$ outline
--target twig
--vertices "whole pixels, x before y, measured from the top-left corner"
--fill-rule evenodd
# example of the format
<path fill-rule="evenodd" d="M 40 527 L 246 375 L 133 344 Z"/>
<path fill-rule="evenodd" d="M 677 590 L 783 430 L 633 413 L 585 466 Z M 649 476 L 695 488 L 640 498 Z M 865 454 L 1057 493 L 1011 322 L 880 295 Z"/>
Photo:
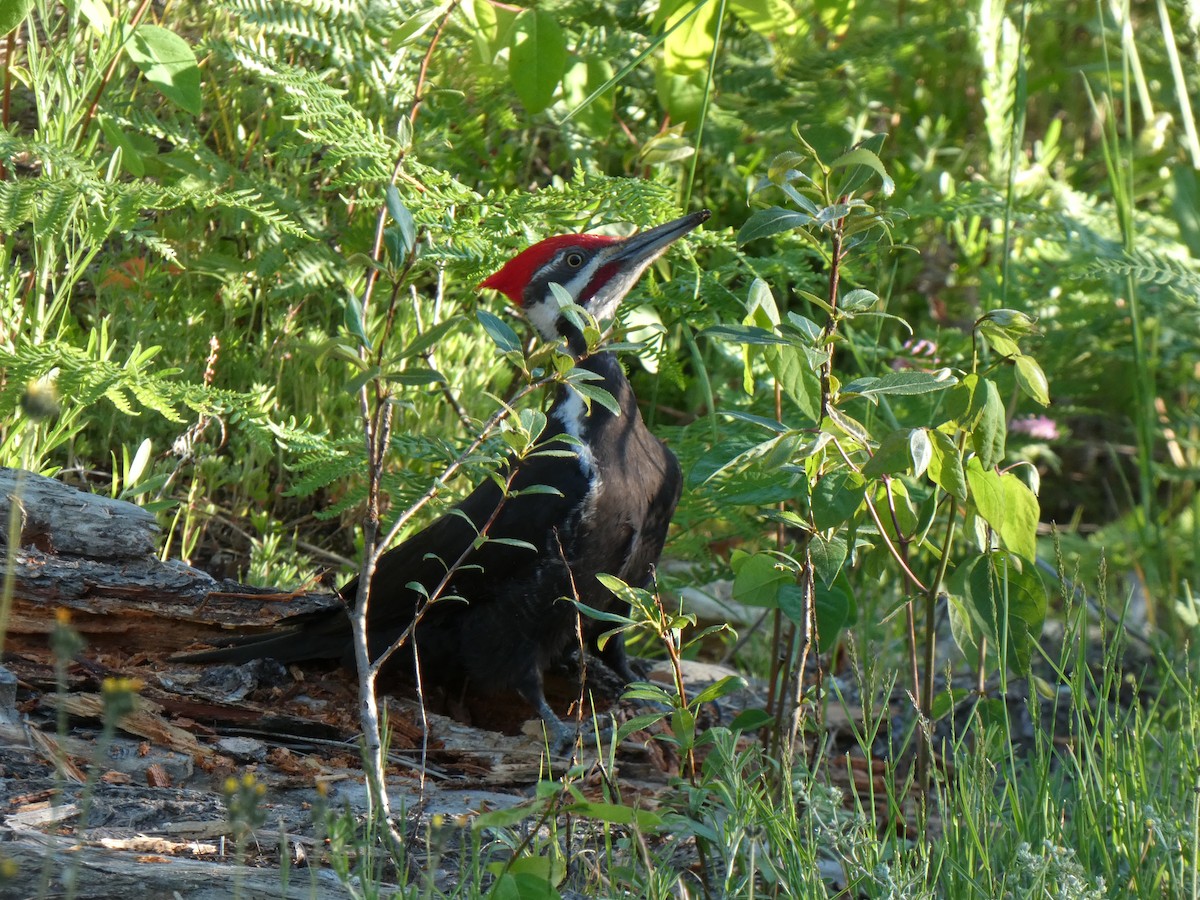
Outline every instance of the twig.
<path fill-rule="evenodd" d="M 350 614 L 356 663 L 359 679 L 360 722 L 363 732 L 370 810 L 380 810 L 393 857 L 400 855 L 404 843 L 393 822 L 384 778 L 382 744 L 375 686 L 379 669 L 371 662 L 367 628 L 371 583 L 381 553 L 405 522 L 435 494 L 447 473 L 390 529 L 383 542 L 379 541 L 379 499 L 384 460 L 390 443 L 393 405 L 389 401 L 386 384 L 376 377 L 373 410 L 366 383 L 359 392 L 368 462 L 368 492 L 366 520 L 364 524 L 364 555 L 354 607 Z M 378 214 L 371 254 L 372 264 L 367 269 L 362 301 L 363 319 L 367 319 L 383 253 L 383 240 L 388 214 L 387 204 L 383 204 Z M 426 53 L 409 117 L 410 126 L 415 119 L 425 72 L 434 47 L 457 3 L 452 3 L 447 9 Z M 385 336 L 391 331 L 401 280 L 396 279 L 385 326 Z M 408 148 L 402 148 L 398 154 L 389 181 L 392 187 L 400 177 Z M 369 357 L 368 348 L 359 346 L 360 357 L 365 360 Z M 406 261 L 405 274 L 412 267 L 413 258 L 411 253 Z M 379 351 L 381 355 L 387 340 L 380 340 Z M 424 716 L 423 695 L 419 695 Z"/>
<path fill-rule="evenodd" d="M 115 54 L 104 74 L 88 108 L 81 122 L 75 148 L 82 147 L 101 98 L 112 78 L 124 52 L 123 45 Z M 150 5 L 151 0 L 142 0 L 129 23 L 130 38 Z M 7 90 L 5 100 L 7 104 Z"/>

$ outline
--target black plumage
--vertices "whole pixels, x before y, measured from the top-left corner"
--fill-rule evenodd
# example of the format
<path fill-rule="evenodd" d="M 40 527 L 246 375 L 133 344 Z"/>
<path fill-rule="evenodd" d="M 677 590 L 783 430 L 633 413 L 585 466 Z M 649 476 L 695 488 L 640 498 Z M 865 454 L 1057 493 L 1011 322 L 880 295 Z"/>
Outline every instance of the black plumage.
<path fill-rule="evenodd" d="M 498 479 L 486 479 L 451 511 L 382 556 L 373 575 L 368 621 L 369 644 L 373 659 L 401 636 L 424 606 L 414 637 L 424 680 L 454 691 L 488 692 L 506 689 L 518 691 L 562 738 L 565 729 L 544 700 L 542 677 L 547 668 L 568 657 L 577 643 L 577 621 L 591 650 L 624 680 L 634 680 L 619 634 L 599 649 L 595 641 L 609 625 L 579 616 L 571 598 L 600 610 L 626 613 L 628 607 L 596 579 L 607 572 L 634 586 L 648 585 L 681 491 L 681 472 L 675 456 L 644 424 L 630 384 L 615 356 L 605 351 L 588 356 L 579 331 L 561 315 L 548 283 L 563 284 L 580 305 L 602 318 L 610 316 L 646 266 L 672 242 L 708 217 L 705 211 L 622 240 L 588 235 L 554 237 L 522 253 L 482 285 L 503 291 L 519 303 L 546 338 L 564 338 L 578 365 L 618 402 L 619 414 L 598 403 L 587 405 L 569 384 L 559 387 L 538 446 L 542 451 L 505 464 Z M 284 662 L 331 657 L 353 665 L 350 624 L 343 611 L 336 609 L 306 617 L 288 627 L 189 658 L 235 662 L 269 656 Z M 340 593 L 353 604 L 359 580 L 354 578 Z M 412 660 L 411 639 L 397 659 Z M 547 485 L 553 492 L 527 489 Z"/>

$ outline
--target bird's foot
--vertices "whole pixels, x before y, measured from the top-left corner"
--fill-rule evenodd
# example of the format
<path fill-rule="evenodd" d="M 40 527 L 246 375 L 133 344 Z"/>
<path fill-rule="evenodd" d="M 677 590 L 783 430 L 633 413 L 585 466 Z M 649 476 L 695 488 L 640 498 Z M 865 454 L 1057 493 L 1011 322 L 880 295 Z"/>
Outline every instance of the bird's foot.
<path fill-rule="evenodd" d="M 576 745 L 594 746 L 598 743 L 602 745 L 610 741 L 614 732 L 613 723 L 603 724 L 588 719 L 581 723 L 575 720 L 564 722 L 543 699 L 536 707 L 544 725 L 547 745 L 552 756 L 563 757 L 571 756 Z"/>

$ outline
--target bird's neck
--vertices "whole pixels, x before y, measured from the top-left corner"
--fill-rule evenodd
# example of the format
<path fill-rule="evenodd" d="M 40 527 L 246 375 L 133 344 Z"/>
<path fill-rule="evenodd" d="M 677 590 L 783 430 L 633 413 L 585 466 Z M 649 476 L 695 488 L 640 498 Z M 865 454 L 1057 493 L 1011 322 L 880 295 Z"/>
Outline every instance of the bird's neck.
<path fill-rule="evenodd" d="M 588 357 L 589 350 L 583 333 L 572 323 L 568 321 L 563 317 L 559 317 L 556 327 L 558 332 L 563 336 L 568 351 L 577 361 L 581 361 Z"/>
<path fill-rule="evenodd" d="M 599 429 L 617 417 L 604 405 L 594 401 L 588 404 L 579 392 L 566 383 L 560 386 L 549 415 L 561 426 L 563 431 L 585 442 Z M 615 354 L 603 351 L 577 359 L 577 367 L 595 374 L 598 378 L 589 380 L 588 384 L 608 392 L 616 401 L 620 410 L 620 417 L 640 417 L 631 387 Z"/>

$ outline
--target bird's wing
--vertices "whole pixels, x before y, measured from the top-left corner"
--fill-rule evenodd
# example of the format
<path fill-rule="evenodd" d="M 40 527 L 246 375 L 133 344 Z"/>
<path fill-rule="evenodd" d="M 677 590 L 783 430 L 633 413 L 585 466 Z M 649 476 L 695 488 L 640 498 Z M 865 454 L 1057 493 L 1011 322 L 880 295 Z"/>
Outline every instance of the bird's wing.
<path fill-rule="evenodd" d="M 506 467 L 494 478 L 487 479 L 451 510 L 380 558 L 373 580 L 371 630 L 409 623 L 420 595 L 408 586 L 416 581 L 430 594 L 449 589 L 467 593 L 472 603 L 488 603 L 488 587 L 535 563 L 541 554 L 554 549 L 553 533 L 585 499 L 590 485 L 575 455 L 565 456 L 535 455 L 516 464 L 516 472 Z M 357 590 L 358 578 L 343 587 L 342 596 L 352 603 Z M 512 472 L 507 491 L 501 486 Z M 549 493 L 539 486 L 552 486 L 554 493 Z"/>

